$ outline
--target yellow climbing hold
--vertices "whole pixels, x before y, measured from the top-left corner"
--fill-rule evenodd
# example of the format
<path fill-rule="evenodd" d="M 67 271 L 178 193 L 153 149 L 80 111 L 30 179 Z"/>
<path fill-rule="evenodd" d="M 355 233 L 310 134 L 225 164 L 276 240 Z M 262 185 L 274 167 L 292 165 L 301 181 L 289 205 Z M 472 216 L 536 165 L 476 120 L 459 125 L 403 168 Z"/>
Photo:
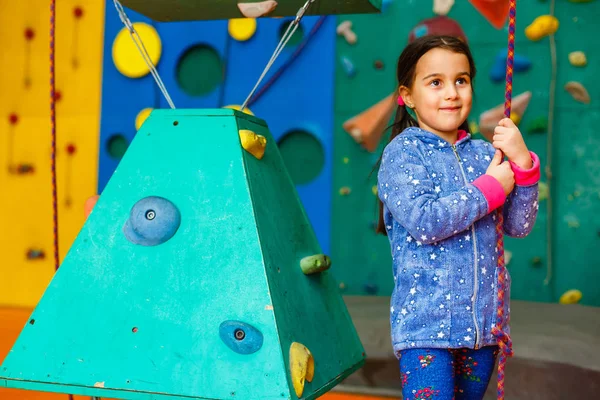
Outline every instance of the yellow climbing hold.
<path fill-rule="evenodd" d="M 289 356 L 290 370 L 293 386 L 297 397 L 300 398 L 304 392 L 305 382 L 312 382 L 315 370 L 315 365 L 313 357 L 308 348 L 300 343 L 293 342 L 290 347 Z"/>
<path fill-rule="evenodd" d="M 557 18 L 553 16 L 549 15 L 543 15 L 536 18 L 530 25 L 525 28 L 525 34 L 527 38 L 533 41 L 537 41 L 544 37 L 555 33 L 559 26 L 559 22 Z"/>
<path fill-rule="evenodd" d="M 265 137 L 261 135 L 258 135 L 252 131 L 248 130 L 240 130 L 239 133 L 240 138 L 242 147 L 251 154 L 258 159 L 262 159 L 264 155 L 265 150 L 267 141 Z"/>
<path fill-rule="evenodd" d="M 144 59 L 140 53 L 127 28 L 123 28 L 117 35 L 113 43 L 112 52 L 113 61 L 118 71 L 129 78 L 139 78 L 148 74 L 150 70 Z M 155 66 L 159 61 L 161 56 L 162 48 L 161 40 L 155 28 L 148 24 L 139 22 L 133 24 L 133 26 L 146 49 L 150 59 Z"/>
<path fill-rule="evenodd" d="M 252 18 L 236 18 L 228 20 L 228 29 L 230 36 L 236 40 L 241 41 L 245 41 L 251 38 L 254 34 L 257 26 L 256 19 Z"/>
<path fill-rule="evenodd" d="M 229 105 L 222 108 L 225 108 L 232 109 L 240 111 L 241 109 L 241 105 Z M 246 107 L 242 112 L 253 116 L 255 115 L 250 109 Z"/>
<path fill-rule="evenodd" d="M 572 289 L 565 292 L 560 298 L 559 302 L 562 304 L 574 304 L 578 303 L 581 300 L 582 296 L 582 292 L 576 289 Z"/>
<path fill-rule="evenodd" d="M 153 110 L 153 108 L 146 108 L 142 110 L 141 110 L 136 117 L 135 124 L 136 130 L 139 130 L 145 121 L 151 113 Z"/>
<path fill-rule="evenodd" d="M 587 59 L 585 53 L 581 51 L 575 51 L 570 53 L 568 57 L 570 62 L 573 66 L 582 67 L 586 65 L 587 65 Z"/>
<path fill-rule="evenodd" d="M 518 114 L 513 112 L 512 114 L 511 112 L 510 118 L 514 123 L 515 125 L 519 125 L 519 124 L 521 120 L 521 116 Z"/>
<path fill-rule="evenodd" d="M 479 132 L 479 126 L 477 122 L 476 121 L 473 121 L 469 122 L 469 129 L 472 135 Z"/>
<path fill-rule="evenodd" d="M 372 191 L 373 195 L 377 196 L 378 194 L 378 190 L 377 185 L 373 185 L 372 187 Z"/>

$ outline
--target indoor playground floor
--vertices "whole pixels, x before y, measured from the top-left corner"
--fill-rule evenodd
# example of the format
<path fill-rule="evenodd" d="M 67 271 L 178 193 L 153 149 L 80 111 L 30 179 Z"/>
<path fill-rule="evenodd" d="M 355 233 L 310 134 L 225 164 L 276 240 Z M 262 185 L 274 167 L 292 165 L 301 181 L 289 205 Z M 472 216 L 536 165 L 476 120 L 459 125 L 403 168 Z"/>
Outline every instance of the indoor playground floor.
<path fill-rule="evenodd" d="M 31 313 L 31 309 L 15 308 L 0 308 L 0 361 L 3 360 L 17 338 L 22 328 L 26 323 Z M 58 394 L 16 390 L 0 388 L 0 400 L 65 400 L 69 397 L 63 394 Z M 380 398 L 374 397 L 344 394 L 342 393 L 329 393 L 319 399 L 326 400 L 379 400 Z M 74 396 L 74 400 L 89 400 L 90 397 Z"/>

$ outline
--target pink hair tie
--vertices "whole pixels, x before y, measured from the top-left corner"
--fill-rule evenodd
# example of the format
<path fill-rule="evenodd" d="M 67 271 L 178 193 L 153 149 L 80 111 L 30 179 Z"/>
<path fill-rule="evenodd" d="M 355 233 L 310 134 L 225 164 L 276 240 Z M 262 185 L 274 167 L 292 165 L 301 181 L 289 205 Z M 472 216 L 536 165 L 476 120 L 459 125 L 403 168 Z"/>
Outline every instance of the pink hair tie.
<path fill-rule="evenodd" d="M 399 106 L 404 106 L 405 104 L 402 97 L 400 96 L 398 96 L 397 102 Z"/>

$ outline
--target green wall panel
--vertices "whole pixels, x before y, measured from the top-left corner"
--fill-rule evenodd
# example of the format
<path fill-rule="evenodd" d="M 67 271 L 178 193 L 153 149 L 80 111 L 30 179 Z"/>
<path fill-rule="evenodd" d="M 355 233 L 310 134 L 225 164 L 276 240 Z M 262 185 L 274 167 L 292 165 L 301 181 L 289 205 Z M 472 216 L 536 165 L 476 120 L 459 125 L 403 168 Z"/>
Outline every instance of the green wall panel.
<path fill-rule="evenodd" d="M 548 220 L 548 200 L 540 201 L 539 215 L 532 233 L 525 239 L 506 238 L 506 247 L 512 254 L 509 268 L 513 277 L 512 299 L 554 302 L 568 289 L 580 289 L 583 294 L 582 303 L 600 305 L 600 291 L 597 287 L 597 273 L 600 256 L 591 250 L 599 243 L 600 222 L 597 216 L 600 205 L 600 155 L 597 136 L 594 130 L 600 116 L 598 105 L 593 96 L 600 91 L 600 84 L 593 78 L 600 50 L 592 42 L 584 43 L 582 38 L 591 38 L 599 31 L 591 24 L 600 18 L 600 2 L 578 4 L 560 0 L 555 4 L 555 15 L 561 23 L 555 36 L 557 56 L 557 75 L 554 120 L 553 146 L 552 217 Z M 332 251 L 333 267 L 344 293 L 390 295 L 392 288 L 391 257 L 386 237 L 374 234 L 373 226 L 377 216 L 377 199 L 371 190 L 376 181 L 376 171 L 371 174 L 382 148 L 372 153 L 362 149 L 342 128 L 343 122 L 371 106 L 394 90 L 396 83 L 395 73 L 397 58 L 407 42 L 410 30 L 424 19 L 435 17 L 431 1 L 394 1 L 381 15 L 345 15 L 337 17 L 339 21 L 351 20 L 359 41 L 350 46 L 342 37 L 338 38 L 337 49 L 334 174 L 334 194 L 332 220 Z M 527 128 L 535 119 L 548 117 L 552 73 L 550 37 L 534 42 L 526 38 L 524 30 L 537 16 L 550 13 L 551 1 L 521 0 L 517 5 L 516 54 L 530 58 L 532 66 L 527 72 L 515 73 L 513 96 L 531 90 L 532 98 L 520 125 L 528 146 L 540 156 L 542 164 L 542 182 L 548 182 L 546 171 L 548 133 L 530 133 Z M 478 73 L 475 83 L 475 102 L 469 121 L 478 121 L 480 113 L 504 102 L 504 82 L 493 83 L 488 76 L 496 55 L 507 47 L 507 28 L 497 30 L 486 21 L 468 1 L 457 1 L 447 16 L 458 22 L 466 34 L 474 56 Z M 577 103 L 564 89 L 564 84 L 572 80 L 583 82 L 592 98 L 591 104 Z M 577 50 L 585 51 L 589 64 L 584 69 L 570 65 L 567 54 Z M 356 70 L 354 77 L 347 76 L 340 59 L 344 56 L 351 60 Z M 552 279 L 546 284 L 549 248 L 552 256 Z M 342 195 L 338 192 L 343 186 L 352 189 L 348 195 Z M 373 64 L 378 60 L 384 63 L 383 69 L 376 69 Z M 552 240 L 548 246 L 548 227 L 552 232 Z"/>

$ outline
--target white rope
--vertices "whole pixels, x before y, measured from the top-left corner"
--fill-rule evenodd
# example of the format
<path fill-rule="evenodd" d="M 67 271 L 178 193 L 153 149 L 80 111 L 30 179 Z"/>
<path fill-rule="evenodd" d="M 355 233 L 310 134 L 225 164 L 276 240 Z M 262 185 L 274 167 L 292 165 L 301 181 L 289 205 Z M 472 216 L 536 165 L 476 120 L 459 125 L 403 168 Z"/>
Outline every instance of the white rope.
<path fill-rule="evenodd" d="M 123 7 L 118 0 L 113 0 L 116 9 L 122 22 L 129 31 L 131 37 L 148 67 L 158 86 L 172 109 L 176 108 L 167 90 L 144 45 L 133 25 L 127 16 Z"/>
<path fill-rule="evenodd" d="M 266 75 L 273 64 L 298 27 L 300 21 L 311 4 L 317 0 L 307 0 L 305 4 L 298 11 L 294 20 L 288 26 L 284 34 L 281 38 L 269 61 L 266 66 L 252 90 L 242 105 L 240 110 L 243 111 L 246 107 L 251 98 L 261 82 Z"/>

